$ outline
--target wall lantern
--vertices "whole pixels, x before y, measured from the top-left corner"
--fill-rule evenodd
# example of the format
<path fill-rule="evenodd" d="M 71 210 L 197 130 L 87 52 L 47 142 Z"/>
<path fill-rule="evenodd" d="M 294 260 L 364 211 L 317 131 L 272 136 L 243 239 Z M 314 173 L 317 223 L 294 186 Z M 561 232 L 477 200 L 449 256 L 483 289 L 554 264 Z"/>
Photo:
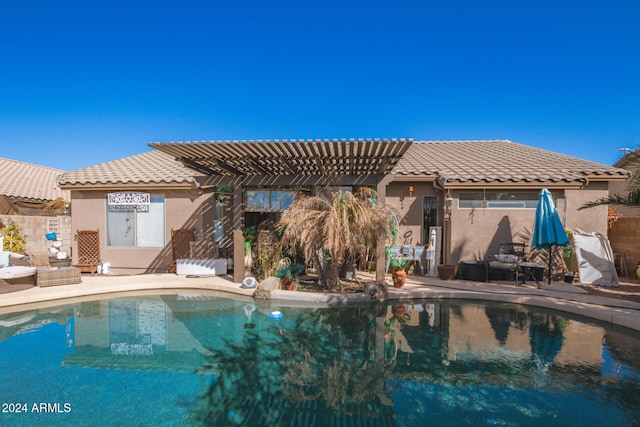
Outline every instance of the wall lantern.
<path fill-rule="evenodd" d="M 70 213 L 69 208 L 69 203 L 65 202 L 65 204 L 63 214 L 63 221 L 66 226 L 69 222 L 69 217 Z"/>
<path fill-rule="evenodd" d="M 410 184 L 408 188 L 409 193 L 409 197 L 411 197 L 414 190 L 414 186 Z"/>
<path fill-rule="evenodd" d="M 451 217 L 453 205 L 453 199 L 450 194 L 448 191 L 444 201 L 444 206 L 445 220 L 449 220 Z"/>

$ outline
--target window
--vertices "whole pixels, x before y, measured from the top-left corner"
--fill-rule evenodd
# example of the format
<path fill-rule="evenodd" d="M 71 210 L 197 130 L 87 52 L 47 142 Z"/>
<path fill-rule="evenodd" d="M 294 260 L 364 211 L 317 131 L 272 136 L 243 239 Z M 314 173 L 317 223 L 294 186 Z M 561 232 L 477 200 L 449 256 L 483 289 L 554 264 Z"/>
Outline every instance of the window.
<path fill-rule="evenodd" d="M 535 209 L 538 201 L 538 190 L 528 191 L 529 190 L 514 191 L 495 191 L 462 192 L 459 195 L 459 208 L 483 208 L 506 209 Z"/>
<path fill-rule="evenodd" d="M 47 233 L 58 233 L 60 232 L 59 221 L 57 218 L 48 218 L 47 221 Z"/>
<path fill-rule="evenodd" d="M 164 247 L 165 239 L 165 218 L 164 195 L 154 195 L 143 193 L 112 193 L 108 195 L 107 212 L 107 246 L 142 247 Z"/>
<path fill-rule="evenodd" d="M 292 204 L 295 198 L 295 192 L 283 190 L 246 190 L 246 211 L 280 211 L 288 209 Z"/>

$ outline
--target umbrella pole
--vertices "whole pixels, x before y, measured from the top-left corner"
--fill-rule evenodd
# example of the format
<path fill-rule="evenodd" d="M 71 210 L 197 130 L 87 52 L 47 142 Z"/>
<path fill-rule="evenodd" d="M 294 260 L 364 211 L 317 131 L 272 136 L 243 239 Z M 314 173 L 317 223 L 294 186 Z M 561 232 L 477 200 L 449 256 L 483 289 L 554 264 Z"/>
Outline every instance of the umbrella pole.
<path fill-rule="evenodd" d="M 552 261 L 553 249 L 553 245 L 549 245 L 549 252 L 548 271 L 548 285 L 551 285 L 551 273 Z"/>

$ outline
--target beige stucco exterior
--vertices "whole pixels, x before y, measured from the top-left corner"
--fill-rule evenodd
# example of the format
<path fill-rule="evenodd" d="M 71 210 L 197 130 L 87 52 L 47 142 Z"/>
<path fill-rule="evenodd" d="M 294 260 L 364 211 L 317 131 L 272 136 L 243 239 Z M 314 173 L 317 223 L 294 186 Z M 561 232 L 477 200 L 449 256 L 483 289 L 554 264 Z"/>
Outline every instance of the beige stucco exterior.
<path fill-rule="evenodd" d="M 149 189 L 150 193 L 163 194 L 165 198 L 165 246 L 161 248 L 117 247 L 107 246 L 107 221 L 106 217 L 107 209 L 106 194 L 113 191 L 72 191 L 72 200 L 73 216 L 72 225 L 74 234 L 79 230 L 99 230 L 101 246 L 100 251 L 102 260 L 110 262 L 114 273 L 137 273 L 166 272 L 167 266 L 172 260 L 171 245 L 171 230 L 183 228 L 194 229 L 197 238 L 207 238 L 213 235 L 213 197 L 211 193 L 201 195 L 195 190 L 157 190 Z M 77 245 L 74 238 L 73 246 L 74 262 L 77 262 Z"/>
<path fill-rule="evenodd" d="M 427 246 L 428 226 L 440 227 L 436 263 L 456 264 L 465 260 L 485 260 L 498 253 L 501 242 L 530 242 L 534 223 L 536 194 L 544 187 L 552 191 L 564 226 L 607 234 L 607 207 L 578 210 L 582 205 L 607 195 L 611 184 L 627 177 L 625 171 L 507 141 L 474 141 L 401 143 L 377 141 L 308 141 L 288 142 L 252 141 L 241 143 L 218 142 L 185 144 L 166 143 L 154 146 L 160 150 L 126 158 L 67 174 L 61 180 L 61 188 L 71 191 L 73 219 L 72 230 L 100 230 L 102 260 L 110 262 L 114 273 L 164 272 L 172 260 L 171 229 L 186 228 L 196 231 L 196 239 L 211 242 L 214 238 L 214 213 L 220 217 L 220 207 L 212 192 L 221 186 L 233 187 L 233 193 L 226 196 L 223 220 L 224 238 L 220 246 L 226 251 L 224 257 L 233 258 L 239 268 L 234 269 L 234 280 L 239 283 L 244 277 L 244 246 L 243 229 L 245 189 L 254 186 L 265 188 L 296 188 L 322 185 L 339 186 L 376 185 L 382 202 L 396 210 L 400 225 L 394 245 Z M 163 194 L 165 198 L 164 248 L 113 247 L 107 244 L 106 194 L 120 191 L 138 191 Z M 461 208 L 458 203 L 460 192 L 485 190 L 504 192 L 528 190 L 532 195 L 526 208 Z M 536 159 L 542 166 L 530 172 L 518 166 L 523 158 Z M 385 243 L 381 238 L 377 245 L 377 260 L 385 259 Z M 424 216 L 426 199 L 435 207 L 427 221 Z M 384 265 L 379 262 L 376 269 L 377 280 L 384 280 Z M 445 199 L 452 201 L 450 214 L 444 214 Z M 324 156 L 328 147 L 335 151 L 328 160 Z M 72 250 L 75 259 L 77 248 L 74 241 Z M 473 197 L 476 206 L 487 206 L 476 203 L 482 199 Z M 376 151 L 384 149 L 385 157 Z M 368 165 L 376 168 L 361 169 Z"/>
<path fill-rule="evenodd" d="M 450 191 L 454 201 L 450 220 L 445 220 L 443 210 L 444 192 L 434 186 L 433 181 L 414 181 L 392 181 L 386 188 L 386 203 L 397 212 L 400 220 L 400 226 L 396 245 L 426 245 L 423 229 L 423 197 L 436 197 L 438 202 L 437 224 L 449 229 L 450 240 L 443 242 L 445 262 L 455 264 L 463 260 L 483 260 L 498 252 L 500 242 L 530 242 L 536 209 L 467 209 L 458 207 L 458 195 L 461 190 Z M 170 241 L 171 229 L 190 228 L 195 230 L 197 239 L 211 240 L 213 236 L 213 210 L 216 202 L 212 194 L 199 195 L 196 190 L 148 190 L 165 196 L 165 248 L 109 247 L 106 240 L 106 196 L 109 191 L 73 191 L 73 234 L 78 230 L 100 230 L 102 260 L 110 262 L 114 273 L 133 273 L 163 272 L 172 260 Z M 607 182 L 594 182 L 581 189 L 553 189 L 558 211 L 567 227 L 607 234 L 607 207 L 597 207 L 581 211 L 577 209 L 588 201 L 607 195 Z M 230 209 L 226 208 L 225 242 L 231 243 Z M 76 254 L 78 249 L 73 241 L 71 253 Z M 410 195 L 409 186 L 414 188 Z"/>
<path fill-rule="evenodd" d="M 521 242 L 530 243 L 535 219 L 535 209 L 480 209 L 460 208 L 458 201 L 460 191 L 481 191 L 482 188 L 475 187 L 470 190 L 458 189 L 449 192 L 454 201 L 450 220 L 445 221 L 443 208 L 444 192 L 434 187 L 433 182 L 395 181 L 388 186 L 386 202 L 398 212 L 401 221 L 397 244 L 402 245 L 426 245 L 422 231 L 423 223 L 423 196 L 438 197 L 438 224 L 449 228 L 450 241 L 444 241 L 445 251 L 450 253 L 447 263 L 456 264 L 463 260 L 485 260 L 489 256 L 497 254 L 501 242 Z M 603 206 L 582 210 L 578 209 L 589 201 L 595 200 L 608 194 L 608 182 L 593 182 L 582 188 L 552 189 L 557 209 L 566 228 L 578 228 L 585 231 L 607 234 L 607 207 Z M 543 187 L 529 187 L 530 191 L 539 192 Z M 409 197 L 408 188 L 411 184 L 414 192 Z M 511 191 L 506 186 L 503 191 Z"/>

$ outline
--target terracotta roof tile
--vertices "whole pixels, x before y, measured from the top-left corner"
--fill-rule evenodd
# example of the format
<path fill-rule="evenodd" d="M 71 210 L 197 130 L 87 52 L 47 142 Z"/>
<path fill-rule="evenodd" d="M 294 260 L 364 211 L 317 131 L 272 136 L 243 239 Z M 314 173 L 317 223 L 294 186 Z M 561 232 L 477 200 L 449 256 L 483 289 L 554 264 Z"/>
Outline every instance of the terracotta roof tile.
<path fill-rule="evenodd" d="M 32 164 L 3 158 L 0 158 L 0 194 L 16 198 L 38 201 L 50 201 L 62 198 L 67 201 L 70 200 L 70 192 L 65 190 L 60 189 L 57 185 L 57 177 L 65 171 L 56 169 Z"/>
<path fill-rule="evenodd" d="M 505 140 L 493 140 L 489 141 L 415 141 L 393 171 L 397 175 L 420 175 L 431 176 L 442 181 L 461 183 L 528 183 L 581 182 L 586 178 L 591 179 L 613 177 L 622 178 L 628 173 L 624 170 L 562 154 Z"/>
<path fill-rule="evenodd" d="M 95 185 L 140 184 L 178 184 L 193 183 L 195 176 L 202 175 L 185 167 L 171 156 L 156 150 L 147 152 L 96 165 L 89 167 L 68 172 L 62 175 L 59 180 L 60 185 Z"/>

